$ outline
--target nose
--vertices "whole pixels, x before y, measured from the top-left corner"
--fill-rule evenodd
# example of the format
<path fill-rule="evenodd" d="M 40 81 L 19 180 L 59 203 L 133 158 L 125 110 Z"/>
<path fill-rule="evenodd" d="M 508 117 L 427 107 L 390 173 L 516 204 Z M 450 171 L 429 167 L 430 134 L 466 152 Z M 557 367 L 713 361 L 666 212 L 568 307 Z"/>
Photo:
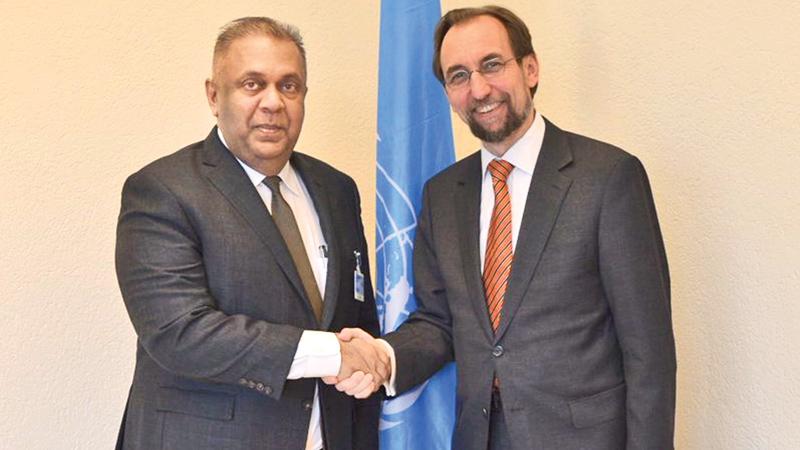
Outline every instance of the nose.
<path fill-rule="evenodd" d="M 486 97 L 490 94 L 491 90 L 491 86 L 480 72 L 475 71 L 471 75 L 469 81 L 469 87 L 471 95 L 474 99 L 480 100 Z"/>
<path fill-rule="evenodd" d="M 262 91 L 262 95 L 259 104 L 259 108 L 268 112 L 279 112 L 284 106 L 283 98 L 275 85 L 270 85 Z"/>

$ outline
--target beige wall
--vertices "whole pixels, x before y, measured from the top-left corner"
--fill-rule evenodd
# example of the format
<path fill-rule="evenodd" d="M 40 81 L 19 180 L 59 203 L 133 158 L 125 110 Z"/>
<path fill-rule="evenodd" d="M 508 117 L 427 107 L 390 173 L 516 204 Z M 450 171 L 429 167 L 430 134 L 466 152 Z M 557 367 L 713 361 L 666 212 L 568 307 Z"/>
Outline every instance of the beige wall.
<path fill-rule="evenodd" d="M 117 289 L 113 266 L 114 231 L 121 185 L 126 176 L 151 160 L 204 137 L 213 123 L 202 90 L 216 28 L 227 20 L 244 15 L 270 15 L 298 25 L 305 35 L 310 60 L 306 126 L 297 148 L 327 160 L 355 177 L 363 193 L 366 229 L 374 229 L 374 174 L 379 3 L 373 0 L 315 2 L 304 0 L 201 2 L 59 2 L 0 2 L 0 208 L 0 449 L 109 448 L 114 439 L 132 373 L 135 339 Z M 506 4 L 522 15 L 531 27 L 543 71 L 536 106 L 560 126 L 615 143 L 641 156 L 651 176 L 672 270 L 674 319 L 680 359 L 676 447 L 683 449 L 800 449 L 800 332 L 794 323 L 800 318 L 800 232 L 797 182 L 800 177 L 800 85 L 799 2 L 780 0 L 759 4 L 751 1 L 695 2 L 509 0 Z M 456 124 L 458 154 L 463 157 L 475 146 L 466 129 Z M 444 3 L 445 8 L 479 3 L 451 0 Z"/>

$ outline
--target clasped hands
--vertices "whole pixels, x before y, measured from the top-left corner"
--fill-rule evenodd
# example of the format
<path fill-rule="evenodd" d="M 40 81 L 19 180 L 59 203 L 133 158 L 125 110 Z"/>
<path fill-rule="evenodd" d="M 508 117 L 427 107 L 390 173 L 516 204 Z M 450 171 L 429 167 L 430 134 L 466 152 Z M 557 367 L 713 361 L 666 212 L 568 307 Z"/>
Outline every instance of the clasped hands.
<path fill-rule="evenodd" d="M 339 340 L 341 355 L 341 364 L 339 374 L 334 377 L 322 377 L 323 382 L 330 385 L 335 385 L 338 390 L 356 398 L 362 399 L 369 396 L 380 388 L 391 377 L 391 361 L 386 349 L 383 344 L 361 329 L 355 328 L 346 328 L 336 335 Z"/>

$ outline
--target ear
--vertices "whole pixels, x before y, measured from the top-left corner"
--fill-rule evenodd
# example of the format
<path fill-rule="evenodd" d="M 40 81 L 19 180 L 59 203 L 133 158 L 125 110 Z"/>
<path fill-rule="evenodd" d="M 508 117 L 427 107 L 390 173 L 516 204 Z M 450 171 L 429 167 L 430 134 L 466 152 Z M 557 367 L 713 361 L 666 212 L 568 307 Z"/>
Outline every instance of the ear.
<path fill-rule="evenodd" d="M 537 85 L 539 80 L 539 64 L 536 55 L 533 53 L 526 56 L 522 58 L 522 65 L 523 71 L 528 87 L 531 88 Z"/>
<path fill-rule="evenodd" d="M 218 90 L 213 80 L 209 78 L 205 82 L 205 87 L 207 99 L 210 108 L 213 116 L 218 117 Z"/>

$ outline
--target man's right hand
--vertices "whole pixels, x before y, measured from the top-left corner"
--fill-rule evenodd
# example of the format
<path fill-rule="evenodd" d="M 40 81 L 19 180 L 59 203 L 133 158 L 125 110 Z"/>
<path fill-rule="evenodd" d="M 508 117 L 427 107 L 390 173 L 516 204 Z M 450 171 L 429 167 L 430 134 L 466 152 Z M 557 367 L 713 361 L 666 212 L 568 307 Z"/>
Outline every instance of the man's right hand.
<path fill-rule="evenodd" d="M 341 356 L 341 366 L 337 377 L 327 377 L 322 380 L 328 384 L 336 384 L 340 391 L 344 391 L 359 398 L 364 398 L 376 390 L 388 380 L 391 374 L 391 361 L 383 345 L 361 329 L 345 329 L 338 334 Z M 347 389 L 339 387 L 347 385 Z M 348 382 L 343 384 L 343 380 Z"/>
<path fill-rule="evenodd" d="M 376 383 L 381 384 L 387 380 L 391 374 L 391 363 L 389 357 L 381 346 L 373 337 L 358 329 L 358 335 L 354 336 L 351 334 L 338 334 L 342 357 L 342 361 L 339 373 L 337 377 L 340 380 L 348 378 L 356 371 L 361 371 L 372 376 Z"/>

